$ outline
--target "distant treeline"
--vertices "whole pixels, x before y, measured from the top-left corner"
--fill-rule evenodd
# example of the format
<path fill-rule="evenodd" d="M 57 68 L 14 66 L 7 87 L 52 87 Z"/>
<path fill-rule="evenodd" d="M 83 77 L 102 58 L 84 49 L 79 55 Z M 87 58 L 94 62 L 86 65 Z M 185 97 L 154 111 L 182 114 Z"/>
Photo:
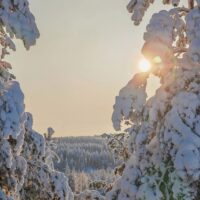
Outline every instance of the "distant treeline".
<path fill-rule="evenodd" d="M 115 164 L 112 153 L 109 151 L 103 138 L 98 136 L 84 136 L 80 137 L 66 137 L 54 138 L 54 142 L 56 143 L 57 147 L 56 152 L 60 158 L 60 162 L 55 162 L 55 168 L 60 171 L 65 172 L 68 170 L 83 171 L 87 172 L 95 170 L 111 168 L 114 168 Z"/>

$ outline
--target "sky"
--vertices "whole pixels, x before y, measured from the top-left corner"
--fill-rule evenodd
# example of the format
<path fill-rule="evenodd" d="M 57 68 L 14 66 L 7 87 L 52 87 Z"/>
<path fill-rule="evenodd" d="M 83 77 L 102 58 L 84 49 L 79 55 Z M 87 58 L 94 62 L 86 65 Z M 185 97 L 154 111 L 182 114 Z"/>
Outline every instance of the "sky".
<path fill-rule="evenodd" d="M 138 69 L 137 65 L 141 57 L 140 50 L 143 44 L 143 33 L 148 20 L 153 11 L 160 5 L 154 6 L 148 13 L 139 27 L 134 26 L 130 15 L 126 9 L 128 1 L 120 0 L 51 0 L 30 0 L 30 8 L 34 15 L 41 35 L 37 42 L 37 44 L 28 51 L 25 50 L 21 41 L 17 41 L 17 51 L 12 53 L 8 58 L 13 67 L 13 72 L 17 78 L 25 95 L 25 99 L 26 111 L 32 112 L 34 121 L 34 130 L 44 133 L 49 126 L 53 127 L 56 132 L 56 136 L 67 136 L 90 135 L 101 134 L 107 132 L 113 132 L 111 118 L 115 97 L 119 91 L 132 77 Z M 153 82 L 151 88 L 156 87 Z"/>

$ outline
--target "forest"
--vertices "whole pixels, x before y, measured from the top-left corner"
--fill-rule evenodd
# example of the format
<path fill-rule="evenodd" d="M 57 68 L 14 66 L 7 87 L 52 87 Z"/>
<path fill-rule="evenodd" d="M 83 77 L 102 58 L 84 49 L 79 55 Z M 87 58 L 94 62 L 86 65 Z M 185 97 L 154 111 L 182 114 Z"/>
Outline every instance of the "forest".
<path fill-rule="evenodd" d="M 78 193 L 86 190 L 92 188 L 92 184 L 96 183 L 100 183 L 104 184 L 108 183 L 110 184 L 114 181 L 114 177 L 113 170 L 118 163 L 115 160 L 113 154 L 109 148 L 106 141 L 103 137 L 99 136 L 82 136 L 80 137 L 69 137 L 53 138 L 53 142 L 56 144 L 55 152 L 57 155 L 54 160 L 54 165 L 55 169 L 64 173 L 68 177 L 69 181 L 69 186 L 71 187 L 72 191 Z M 105 188 L 99 188 L 100 193 L 105 195 Z"/>
<path fill-rule="evenodd" d="M 94 170 L 103 169 L 114 168 L 115 164 L 115 161 L 112 154 L 109 150 L 104 139 L 99 136 L 100 137 L 90 136 L 83 136 L 81 137 L 70 137 L 54 138 L 54 141 L 57 147 L 55 152 L 56 152 L 59 158 L 60 162 L 55 162 L 55 168 L 63 172 L 66 170 L 70 169 L 71 170 L 89 172 Z"/>

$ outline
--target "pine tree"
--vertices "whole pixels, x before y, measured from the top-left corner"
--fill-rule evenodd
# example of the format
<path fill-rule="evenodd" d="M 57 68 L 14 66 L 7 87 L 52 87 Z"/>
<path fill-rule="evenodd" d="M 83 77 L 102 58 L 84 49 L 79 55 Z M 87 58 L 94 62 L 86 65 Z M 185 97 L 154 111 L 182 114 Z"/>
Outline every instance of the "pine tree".
<path fill-rule="evenodd" d="M 125 168 L 121 177 L 114 185 L 112 190 L 107 195 L 107 200 L 199 200 L 200 188 L 200 81 L 200 1 L 189 0 L 187 5 L 182 4 L 177 0 L 164 1 L 162 3 L 172 5 L 173 8 L 169 10 L 162 10 L 154 14 L 151 19 L 144 34 L 144 38 L 145 42 L 142 49 L 142 54 L 152 63 L 152 68 L 149 72 L 136 74 L 133 78 L 120 92 L 116 99 L 113 115 L 113 125 L 116 130 L 120 130 L 124 124 L 128 124 L 129 142 L 130 159 L 126 163 Z M 148 8 L 154 1 L 150 0 L 131 0 L 127 7 L 129 12 L 132 13 L 132 19 L 135 25 L 139 25 L 144 15 Z M 146 90 L 148 77 L 152 74 L 156 76 L 160 79 L 160 86 L 157 90 L 155 95 L 148 100 Z"/>

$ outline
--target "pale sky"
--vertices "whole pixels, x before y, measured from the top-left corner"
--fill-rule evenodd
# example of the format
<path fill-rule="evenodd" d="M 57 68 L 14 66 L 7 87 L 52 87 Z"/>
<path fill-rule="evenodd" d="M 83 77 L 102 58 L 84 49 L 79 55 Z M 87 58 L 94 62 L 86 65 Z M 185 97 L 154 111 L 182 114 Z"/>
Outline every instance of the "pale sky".
<path fill-rule="evenodd" d="M 35 16 L 36 20 L 41 36 L 37 42 L 36 46 L 32 47 L 28 52 L 24 49 L 21 42 L 17 42 L 17 51 L 13 53 L 7 58 L 13 66 L 13 71 L 21 85 L 25 97 L 26 111 L 33 113 L 34 123 L 34 129 L 42 133 L 50 126 L 54 128 L 56 132 L 56 136 L 83 135 L 91 135 L 114 131 L 111 122 L 112 109 L 116 96 L 121 88 L 129 81 L 137 70 L 137 64 L 140 57 L 140 52 L 143 42 L 143 34 L 147 20 L 152 13 L 151 10 L 140 27 L 135 27 L 126 8 L 128 1 L 120 0 L 34 0 L 30 0 L 30 7 Z"/>

